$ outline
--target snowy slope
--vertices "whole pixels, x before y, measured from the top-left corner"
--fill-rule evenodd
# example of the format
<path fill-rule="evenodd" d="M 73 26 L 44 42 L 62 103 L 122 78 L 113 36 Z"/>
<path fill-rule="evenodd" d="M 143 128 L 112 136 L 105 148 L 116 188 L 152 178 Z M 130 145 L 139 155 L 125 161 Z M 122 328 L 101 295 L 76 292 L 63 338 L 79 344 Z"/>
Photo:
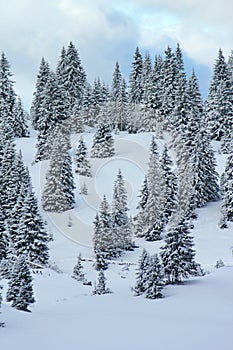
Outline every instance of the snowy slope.
<path fill-rule="evenodd" d="M 84 264 L 87 279 L 93 282 L 98 278 L 93 266 L 92 235 L 92 222 L 104 193 L 111 200 L 113 182 L 120 167 L 127 185 L 130 213 L 135 214 L 139 191 L 147 168 L 149 145 L 151 141 L 151 133 L 132 135 L 121 133 L 115 136 L 116 155 L 112 158 L 103 160 L 91 159 L 94 178 L 75 177 L 77 187 L 76 192 L 77 206 L 74 210 L 61 214 L 43 214 L 54 237 L 54 241 L 50 243 L 50 253 L 51 261 L 58 266 L 62 273 L 57 273 L 47 268 L 42 275 L 33 275 L 36 302 L 31 308 L 30 314 L 15 310 L 3 301 L 2 318 L 6 323 L 6 327 L 0 330 L 1 347 L 9 349 L 68 349 L 89 350 L 142 349 L 177 350 L 205 350 L 232 350 L 233 304 L 233 258 L 232 254 L 233 238 L 233 225 L 224 231 L 218 228 L 220 213 L 220 202 L 210 203 L 204 208 L 198 210 L 198 219 L 194 223 L 194 236 L 197 254 L 197 260 L 209 274 L 201 278 L 194 278 L 178 286 L 166 286 L 164 293 L 165 298 L 158 300 L 147 300 L 142 297 L 134 297 L 130 288 L 135 284 L 135 266 L 144 246 L 151 252 L 157 252 L 162 242 L 145 242 L 141 239 L 136 240 L 139 248 L 122 256 L 119 260 L 112 263 L 106 273 L 108 287 L 112 290 L 112 294 L 101 296 L 92 296 L 92 287 L 82 285 L 70 277 L 79 252 L 86 260 Z M 35 153 L 35 137 L 30 138 L 17 140 L 17 148 L 22 149 L 24 160 L 30 169 L 36 193 L 40 199 L 47 163 L 32 165 Z M 226 157 L 216 153 L 219 173 L 223 172 Z M 79 189 L 84 180 L 90 193 L 86 196 L 79 195 Z M 85 133 L 84 137 L 89 149 L 92 142 L 93 132 Z M 214 266 L 220 257 L 227 267 L 216 270 Z M 79 135 L 74 135 L 72 139 L 73 147 L 78 141 Z M 159 140 L 158 144 L 160 151 L 165 140 Z M 73 227 L 67 227 L 70 215 Z M 4 281 L 4 294 L 6 291 L 6 281 Z"/>

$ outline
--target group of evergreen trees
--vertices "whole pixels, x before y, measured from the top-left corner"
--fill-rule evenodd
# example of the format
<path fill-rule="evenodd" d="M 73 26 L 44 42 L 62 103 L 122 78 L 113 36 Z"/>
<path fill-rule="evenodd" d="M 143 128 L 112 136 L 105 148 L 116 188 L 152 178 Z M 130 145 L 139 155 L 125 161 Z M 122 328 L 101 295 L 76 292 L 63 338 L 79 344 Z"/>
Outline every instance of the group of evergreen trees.
<path fill-rule="evenodd" d="M 7 301 L 12 301 L 12 306 L 21 310 L 27 311 L 30 303 L 34 302 L 32 286 L 32 279 L 30 273 L 29 265 L 42 267 L 47 265 L 49 256 L 48 249 L 48 237 L 43 220 L 39 212 L 36 198 L 32 187 L 31 180 L 28 169 L 24 164 L 21 152 L 17 152 L 14 143 L 14 138 L 19 137 L 29 137 L 26 114 L 22 106 L 21 100 L 15 93 L 9 64 L 4 53 L 2 53 L 0 61 L 0 170 L 0 250 L 0 276 L 9 279 L 9 284 L 7 294 Z"/>
<path fill-rule="evenodd" d="M 135 234 L 140 237 L 145 237 L 146 240 L 153 241 L 161 239 L 161 235 L 170 217 L 175 209 L 177 190 L 177 179 L 175 174 L 172 169 L 172 161 L 168 154 L 167 146 L 166 145 L 160 158 L 156 142 L 153 135 L 150 148 L 150 152 L 148 168 L 148 172 L 146 176 L 141 190 L 137 216 L 135 218 Z"/>
<path fill-rule="evenodd" d="M 167 230 L 165 238 L 164 246 L 161 247 L 160 257 L 156 254 L 150 256 L 148 252 L 144 249 L 140 257 L 136 274 L 136 284 L 133 290 L 134 290 L 135 295 L 145 295 L 145 297 L 153 299 L 162 297 L 162 291 L 165 284 L 169 284 L 180 283 L 185 278 L 192 276 L 196 276 L 204 274 L 199 264 L 195 262 L 195 253 L 193 239 L 190 233 L 188 223 L 185 219 L 181 219 L 178 217 L 173 222 Z"/>
<path fill-rule="evenodd" d="M 99 212 L 96 216 L 94 223 L 94 235 L 93 239 L 94 245 L 94 250 L 96 258 L 96 262 L 95 266 L 97 270 L 106 269 L 108 265 L 107 259 L 120 256 L 123 251 L 129 250 L 133 250 L 132 233 L 133 235 L 132 222 L 128 216 L 127 197 L 127 193 L 125 188 L 124 181 L 121 171 L 119 170 L 117 177 L 114 183 L 112 205 L 111 210 L 105 195 L 101 203 Z"/>

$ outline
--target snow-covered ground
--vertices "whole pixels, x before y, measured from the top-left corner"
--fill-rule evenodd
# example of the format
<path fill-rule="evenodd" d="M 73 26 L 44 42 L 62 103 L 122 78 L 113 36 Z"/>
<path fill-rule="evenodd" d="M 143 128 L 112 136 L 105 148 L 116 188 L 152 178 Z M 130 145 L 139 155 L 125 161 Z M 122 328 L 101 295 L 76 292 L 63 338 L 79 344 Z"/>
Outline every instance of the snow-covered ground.
<path fill-rule="evenodd" d="M 134 297 L 131 288 L 135 283 L 135 267 L 144 246 L 151 252 L 157 252 L 163 242 L 146 242 L 142 239 L 135 240 L 139 247 L 133 252 L 126 253 L 117 261 L 113 261 L 106 272 L 107 284 L 113 293 L 108 295 L 96 296 L 91 295 L 93 287 L 84 286 L 70 277 L 80 251 L 85 259 L 84 268 L 87 280 L 94 282 L 97 278 L 97 274 L 93 267 L 92 234 L 92 222 L 104 193 L 110 201 L 112 193 L 113 183 L 120 167 L 125 178 L 128 191 L 130 213 L 135 215 L 139 192 L 147 167 L 149 145 L 151 141 L 151 133 L 132 135 L 121 133 L 115 136 L 116 155 L 112 159 L 92 160 L 93 179 L 75 176 L 77 187 L 76 191 L 77 207 L 73 210 L 63 214 L 43 214 L 54 237 L 54 241 L 50 243 L 50 261 L 60 269 L 61 274 L 47 268 L 42 274 L 33 274 L 36 303 L 31 306 L 32 313 L 21 312 L 14 309 L 4 299 L 1 317 L 7 326 L 0 330 L 0 349 L 37 350 L 41 349 L 74 350 L 135 350 L 139 349 L 178 350 L 232 350 L 233 304 L 233 258 L 232 254 L 233 240 L 233 225 L 224 231 L 218 228 L 220 213 L 220 202 L 212 203 L 197 211 L 199 217 L 194 223 L 194 236 L 198 261 L 207 273 L 204 277 L 193 278 L 177 286 L 167 286 L 164 291 L 164 298 L 159 300 L 148 300 L 143 297 Z M 36 192 L 39 198 L 42 190 L 47 163 L 31 165 L 35 156 L 34 139 L 17 140 L 17 147 L 22 149 L 24 160 L 29 166 Z M 223 172 L 226 157 L 216 153 L 219 173 Z M 84 180 L 90 194 L 82 197 L 79 193 L 79 189 Z M 84 139 L 90 149 L 93 133 L 85 133 Z M 226 266 L 219 269 L 215 268 L 216 261 L 221 258 Z M 75 135 L 71 141 L 74 146 L 79 137 Z M 160 149 L 165 141 L 161 140 L 157 143 Z M 4 288 L 3 299 L 6 292 L 6 281 L 3 281 Z M 68 227 L 69 216 L 71 217 L 72 227 Z"/>

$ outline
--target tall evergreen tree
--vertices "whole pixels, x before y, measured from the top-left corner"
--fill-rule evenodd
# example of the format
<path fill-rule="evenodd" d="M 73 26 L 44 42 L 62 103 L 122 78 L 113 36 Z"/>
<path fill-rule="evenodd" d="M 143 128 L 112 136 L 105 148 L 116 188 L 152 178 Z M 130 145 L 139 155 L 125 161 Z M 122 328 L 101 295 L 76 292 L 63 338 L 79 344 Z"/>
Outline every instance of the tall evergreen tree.
<path fill-rule="evenodd" d="M 227 222 L 228 221 L 233 221 L 233 153 L 228 156 L 225 169 L 223 175 L 222 186 L 221 190 L 222 194 L 222 216 L 224 216 Z"/>
<path fill-rule="evenodd" d="M 58 80 L 60 85 L 67 93 L 68 103 L 68 107 L 71 112 L 75 104 L 77 104 L 81 107 L 83 101 L 83 97 L 86 80 L 86 75 L 80 59 L 78 51 L 75 46 L 71 41 L 66 50 L 63 47 L 61 54 L 56 73 L 57 73 Z"/>
<path fill-rule="evenodd" d="M 138 47 L 136 47 L 132 64 L 132 66 L 129 78 L 129 101 L 134 104 L 136 104 L 142 102 L 143 96 L 143 59 Z"/>
<path fill-rule="evenodd" d="M 48 77 L 47 82 L 43 90 L 44 97 L 43 98 L 43 103 L 41 107 L 43 111 L 43 115 L 39 121 L 38 119 L 39 129 L 38 139 L 37 146 L 37 150 L 36 161 L 48 159 L 51 151 L 51 137 L 54 137 L 53 133 L 56 126 L 62 123 L 67 117 L 67 112 L 65 100 L 65 96 L 63 90 L 59 87 L 54 73 L 50 73 Z"/>
<path fill-rule="evenodd" d="M 150 262 L 150 256 L 147 250 L 143 249 L 143 250 L 140 256 L 137 269 L 136 272 L 136 283 L 134 289 L 133 288 L 135 295 L 137 295 L 138 296 L 143 294 L 146 292 L 147 284 L 147 273 Z"/>
<path fill-rule="evenodd" d="M 164 282 L 163 280 L 164 276 L 162 267 L 160 263 L 159 258 L 157 254 L 155 254 L 150 257 L 149 265 L 147 269 L 147 274 L 146 289 L 145 294 L 146 298 L 151 299 L 157 299 L 162 297 L 162 291 L 164 286 Z"/>
<path fill-rule="evenodd" d="M 18 224 L 18 233 L 16 237 L 14 237 L 14 245 L 16 252 L 18 256 L 23 254 L 27 257 L 30 262 L 45 266 L 47 265 L 49 256 L 48 249 L 48 244 L 49 238 L 47 233 L 45 229 L 44 223 L 39 213 L 38 208 L 37 202 L 34 193 L 30 190 L 29 190 L 24 202 L 21 215 L 20 220 Z"/>
<path fill-rule="evenodd" d="M 53 143 L 48 172 L 47 171 L 46 178 L 46 182 L 42 196 L 42 205 L 45 211 L 62 212 L 73 208 L 74 204 L 74 196 L 73 192 L 74 188 L 73 175 L 71 165 L 71 159 L 68 153 L 69 146 L 70 145 L 66 143 L 69 142 L 69 134 L 68 137 L 68 141 L 64 129 L 58 129 L 56 137 Z"/>
<path fill-rule="evenodd" d="M 166 277 L 169 283 L 177 283 L 181 282 L 183 278 L 187 278 L 191 275 L 197 275 L 199 266 L 195 261 L 195 253 L 193 239 L 190 234 L 188 224 L 184 218 L 178 218 L 178 221 L 174 220 L 173 224 L 168 230 L 165 239 L 165 245 L 161 249 L 161 257 L 164 268 L 165 277 Z"/>
<path fill-rule="evenodd" d="M 40 121 L 43 120 L 43 114 L 44 112 L 42 107 L 43 105 L 43 101 L 45 97 L 45 95 L 43 92 L 48 79 L 50 74 L 50 68 L 48 62 L 42 57 L 40 64 L 35 87 L 35 90 L 33 94 L 33 98 L 30 113 L 33 127 L 37 130 L 40 130 L 41 125 Z"/>
<path fill-rule="evenodd" d="M 165 145 L 161 158 L 161 165 L 163 173 L 164 178 L 165 190 L 165 198 L 163 214 L 164 219 L 165 223 L 166 224 L 174 211 L 177 201 L 177 178 L 173 171 L 172 170 L 172 161 L 168 154 L 168 150 L 166 145 Z"/>
<path fill-rule="evenodd" d="M 115 230 L 116 237 L 117 241 L 116 243 L 118 246 L 119 251 L 122 250 L 128 250 L 132 249 L 132 226 L 127 213 L 128 209 L 127 204 L 127 192 L 125 186 L 124 179 L 122 175 L 121 170 L 118 171 L 117 177 L 114 183 L 113 196 L 112 208 L 112 212 L 113 230 Z"/>
<path fill-rule="evenodd" d="M 10 65 L 4 53 L 2 53 L 0 59 L 0 126 L 4 133 L 6 138 L 6 136 L 11 137 L 15 136 L 15 129 L 14 131 L 15 119 L 14 108 L 16 101 L 16 95 L 14 91 L 13 82 L 11 78 L 12 77 L 12 73 L 10 69 Z"/>
<path fill-rule="evenodd" d="M 21 99 L 18 97 L 15 104 L 13 109 L 13 113 L 15 116 L 15 120 L 13 128 L 14 128 L 14 136 L 17 137 L 28 137 L 29 135 L 28 127 L 26 118 L 26 114 L 23 108 Z"/>
<path fill-rule="evenodd" d="M 14 266 L 9 284 L 6 296 L 6 301 L 12 301 L 12 307 L 16 308 L 16 309 L 24 311 L 29 311 L 28 307 L 30 304 L 35 302 L 33 295 L 32 279 L 25 255 L 21 255 L 16 261 Z"/>
<path fill-rule="evenodd" d="M 210 134 L 212 139 L 220 141 L 222 138 L 226 137 L 229 139 L 228 135 L 232 135 L 233 129 L 233 94 L 232 83 L 230 77 L 229 71 L 224 57 L 221 49 L 219 49 L 218 56 L 214 68 L 213 76 L 211 82 L 207 99 L 206 103 L 207 123 Z"/>
<path fill-rule="evenodd" d="M 87 158 L 87 148 L 85 143 L 82 137 L 81 136 L 75 153 L 75 166 L 76 166 L 75 170 L 79 175 L 88 176 L 90 177 L 91 175 L 91 167 L 90 163 Z"/>
<path fill-rule="evenodd" d="M 91 157 L 98 158 L 102 158 L 109 157 L 113 156 L 115 152 L 114 147 L 114 142 L 113 138 L 111 134 L 110 128 L 106 123 L 105 125 L 104 123 L 99 125 L 95 134 L 91 151 Z"/>

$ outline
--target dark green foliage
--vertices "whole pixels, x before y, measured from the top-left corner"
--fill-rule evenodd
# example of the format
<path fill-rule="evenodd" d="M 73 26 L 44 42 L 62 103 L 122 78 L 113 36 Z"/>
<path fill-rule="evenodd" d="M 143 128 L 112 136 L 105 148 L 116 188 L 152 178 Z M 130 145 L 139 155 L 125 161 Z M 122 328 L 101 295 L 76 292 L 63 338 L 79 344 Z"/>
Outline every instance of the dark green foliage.
<path fill-rule="evenodd" d="M 164 274 L 167 279 L 168 283 L 177 283 L 181 282 L 183 278 L 187 278 L 191 275 L 197 275 L 200 269 L 199 265 L 195 263 L 195 253 L 193 239 L 190 234 L 189 230 L 189 226 L 185 219 L 179 219 L 176 223 L 175 220 L 173 224 L 168 230 L 165 239 L 165 245 L 161 249 L 161 257 L 164 269 Z"/>
<path fill-rule="evenodd" d="M 102 124 L 100 125 L 99 125 L 95 134 L 91 151 L 91 157 L 95 158 L 99 158 L 112 157 L 115 153 L 114 146 L 114 142 L 113 138 L 111 134 L 110 127 L 106 124 Z"/>
<path fill-rule="evenodd" d="M 90 163 L 87 158 L 87 148 L 84 142 L 82 137 L 81 137 L 78 144 L 75 155 L 75 166 L 76 166 L 75 170 L 79 175 L 88 176 L 90 177 L 91 175 L 91 167 Z"/>
<path fill-rule="evenodd" d="M 13 307 L 19 310 L 25 311 L 29 311 L 28 306 L 36 301 L 33 296 L 32 279 L 25 255 L 21 255 L 16 261 L 13 269 L 8 288 L 6 296 L 6 299 L 9 303 L 11 300 Z"/>

